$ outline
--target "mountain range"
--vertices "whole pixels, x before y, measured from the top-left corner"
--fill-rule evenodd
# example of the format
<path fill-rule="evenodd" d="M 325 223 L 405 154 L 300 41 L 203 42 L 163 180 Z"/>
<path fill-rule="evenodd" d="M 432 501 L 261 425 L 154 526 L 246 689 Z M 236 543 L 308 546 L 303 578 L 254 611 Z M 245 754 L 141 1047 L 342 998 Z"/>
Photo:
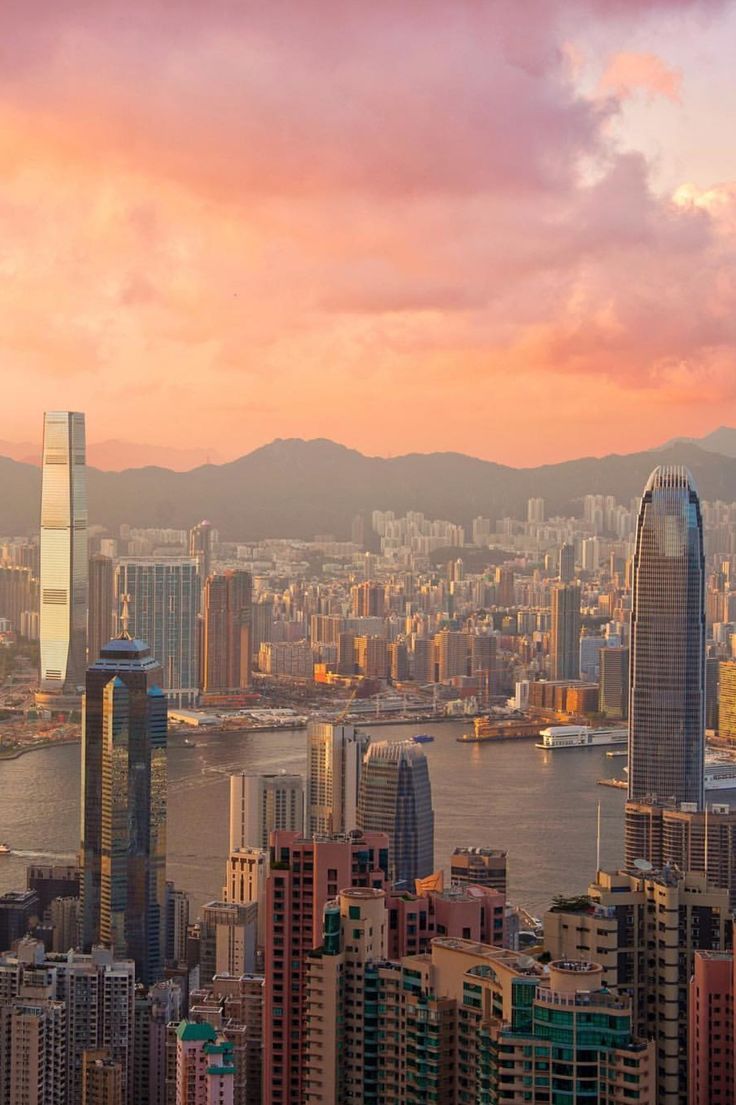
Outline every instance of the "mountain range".
<path fill-rule="evenodd" d="M 611 494 L 624 503 L 639 495 L 654 465 L 661 463 L 685 464 L 692 472 L 703 498 L 736 501 L 736 456 L 723 455 L 686 441 L 671 442 L 657 450 L 517 469 L 451 452 L 407 455 L 393 458 L 369 457 L 328 440 L 278 439 L 234 461 L 219 465 L 208 464 L 183 472 L 157 467 L 135 468 L 117 472 L 88 468 L 89 522 L 114 533 L 123 522 L 138 526 L 186 528 L 207 517 L 226 540 L 254 540 L 267 536 L 311 539 L 315 534 L 333 534 L 339 539 L 348 539 L 353 515 L 375 509 L 392 510 L 399 515 L 411 510 L 469 525 L 474 517 L 526 516 L 526 500 L 534 495 L 545 498 L 547 515 L 580 513 L 580 497 L 589 492 Z M 0 533 L 6 536 L 28 534 L 38 530 L 41 473 L 37 467 L 0 456 Z"/>

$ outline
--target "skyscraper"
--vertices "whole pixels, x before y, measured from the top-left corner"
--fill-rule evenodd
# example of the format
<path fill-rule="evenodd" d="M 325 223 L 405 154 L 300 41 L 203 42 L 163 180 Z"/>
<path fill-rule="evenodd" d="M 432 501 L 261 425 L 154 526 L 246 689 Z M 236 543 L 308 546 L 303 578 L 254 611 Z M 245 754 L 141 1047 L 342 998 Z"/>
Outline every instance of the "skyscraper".
<path fill-rule="evenodd" d="M 84 414 L 76 412 L 45 412 L 44 421 L 40 546 L 40 636 L 41 692 L 65 692 L 73 694 L 83 685 L 86 659 L 87 577 L 87 509 L 85 463 L 85 431 Z"/>
<path fill-rule="evenodd" d="M 571 583 L 575 577 L 575 549 L 572 544 L 566 543 L 561 546 L 559 556 L 559 578 L 561 583 Z"/>
<path fill-rule="evenodd" d="M 99 658 L 102 647 L 110 640 L 113 635 L 114 579 L 113 560 L 109 557 L 98 554 L 89 558 L 89 609 L 87 627 L 88 663 L 92 664 Z"/>
<path fill-rule="evenodd" d="M 629 724 L 629 798 L 673 804 L 687 802 L 703 808 L 705 700 L 705 637 L 703 532 L 699 499 L 690 473 L 680 466 L 659 466 L 651 474 L 641 501 L 636 541 L 631 622 L 631 660 Z"/>
<path fill-rule="evenodd" d="M 602 648 L 599 654 L 600 672 L 599 711 L 607 718 L 623 720 L 628 717 L 629 673 L 629 648 L 620 647 Z"/>
<path fill-rule="evenodd" d="M 189 556 L 197 559 L 199 563 L 199 570 L 200 578 L 203 584 L 210 574 L 212 566 L 213 554 L 216 532 L 209 521 L 203 520 L 192 528 L 189 532 Z"/>
<path fill-rule="evenodd" d="M 302 776 L 284 773 L 256 775 L 243 772 L 230 776 L 230 852 L 251 848 L 268 849 L 271 832 L 276 829 L 282 829 L 303 832 L 304 788 Z"/>
<path fill-rule="evenodd" d="M 165 951 L 166 769 L 167 716 L 166 699 L 159 684 L 161 671 L 145 642 L 124 637 L 106 643 L 99 660 L 87 670 L 82 763 L 82 803 L 81 878 L 82 942 L 85 950 L 99 943 L 110 944 L 116 954 L 134 959 L 138 980 L 150 985 L 162 976 Z"/>
<path fill-rule="evenodd" d="M 392 882 L 407 884 L 413 890 L 415 880 L 431 874 L 434 866 L 434 817 L 427 759 L 422 750 L 411 740 L 393 742 L 385 741 L 371 743 L 366 753 L 360 781 L 357 814 L 357 827 L 364 832 L 382 832 L 387 834 L 390 842 L 389 863 L 389 877 Z"/>
<path fill-rule="evenodd" d="M 307 731 L 307 765 L 306 820 L 305 830 L 307 837 L 352 831 L 357 825 L 356 815 L 359 783 L 363 760 L 370 738 L 350 725 L 311 721 Z"/>
<path fill-rule="evenodd" d="M 118 603 L 127 593 L 130 605 L 130 629 L 132 637 L 148 642 L 151 654 L 162 668 L 161 685 L 172 703 L 179 707 L 194 704 L 198 694 L 198 617 L 200 606 L 200 588 L 197 559 L 173 557 L 164 559 L 142 557 L 121 559 L 117 569 L 116 586 Z"/>
<path fill-rule="evenodd" d="M 201 681 L 204 692 L 217 692 L 247 688 L 250 684 L 251 662 L 251 635 L 252 579 L 248 571 L 237 570 L 218 575 L 211 575 L 205 581 L 203 594 L 202 659 Z"/>
<path fill-rule="evenodd" d="M 579 679 L 580 604 L 580 588 L 573 584 L 558 584 L 552 588 L 552 601 L 550 651 L 550 676 L 552 680 Z"/>

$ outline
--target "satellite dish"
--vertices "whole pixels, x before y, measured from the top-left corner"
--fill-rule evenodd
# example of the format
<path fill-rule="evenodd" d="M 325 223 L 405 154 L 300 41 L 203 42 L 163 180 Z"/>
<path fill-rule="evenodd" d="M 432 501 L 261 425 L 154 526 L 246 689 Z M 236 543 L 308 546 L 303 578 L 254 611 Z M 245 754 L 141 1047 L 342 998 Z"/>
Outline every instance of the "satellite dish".
<path fill-rule="evenodd" d="M 653 864 L 649 861 L 643 858 L 638 858 L 634 860 L 634 866 L 643 873 L 648 873 L 654 870 Z"/>

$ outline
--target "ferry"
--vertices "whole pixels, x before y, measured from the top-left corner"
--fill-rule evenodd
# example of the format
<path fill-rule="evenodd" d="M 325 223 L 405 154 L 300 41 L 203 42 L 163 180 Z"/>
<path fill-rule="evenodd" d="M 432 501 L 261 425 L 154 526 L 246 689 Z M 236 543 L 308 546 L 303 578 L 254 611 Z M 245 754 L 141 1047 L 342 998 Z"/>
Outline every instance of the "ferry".
<path fill-rule="evenodd" d="M 628 782 L 625 780 L 613 778 L 602 778 L 597 780 L 597 785 L 605 786 L 620 789 L 628 789 Z"/>
<path fill-rule="evenodd" d="M 465 733 L 455 739 L 460 743 L 483 743 L 513 739 L 527 739 L 539 736 L 539 722 L 524 720 L 497 720 L 486 717 L 479 717 L 474 720 L 474 728 L 472 733 Z"/>
<path fill-rule="evenodd" d="M 7 843 L 0 842 L 0 854 L 4 855 L 6 854 L 10 854 L 11 850 Z"/>
<path fill-rule="evenodd" d="M 606 754 L 607 758 L 613 758 L 617 757 L 628 756 L 628 750 L 617 750 L 609 750 Z"/>
<path fill-rule="evenodd" d="M 434 741 L 434 736 L 429 734 L 423 733 L 421 734 L 417 734 L 412 736 L 412 741 L 418 744 L 429 743 Z"/>
<path fill-rule="evenodd" d="M 564 726 L 550 726 L 540 732 L 542 740 L 534 746 L 546 751 L 570 748 L 615 745 L 627 743 L 628 739 L 628 728 L 601 728 L 595 729 L 589 726 L 579 725 L 566 725 Z"/>

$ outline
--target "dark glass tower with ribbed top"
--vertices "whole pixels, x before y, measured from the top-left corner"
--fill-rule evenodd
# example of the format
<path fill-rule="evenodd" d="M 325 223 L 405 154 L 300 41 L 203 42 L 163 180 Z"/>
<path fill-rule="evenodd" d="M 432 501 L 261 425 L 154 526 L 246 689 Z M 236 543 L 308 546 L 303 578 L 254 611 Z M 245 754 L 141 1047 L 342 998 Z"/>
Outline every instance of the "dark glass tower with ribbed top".
<path fill-rule="evenodd" d="M 704 733 L 705 725 L 705 636 L 703 535 L 700 502 L 691 474 L 682 466 L 659 466 L 651 474 L 642 498 L 636 539 L 631 624 L 629 726 L 629 799 L 669 806 L 691 803 L 698 809 L 703 808 Z"/>
<path fill-rule="evenodd" d="M 103 646 L 98 660 L 87 669 L 84 711 L 82 769 L 81 876 L 82 948 L 87 951 L 95 944 L 110 945 L 118 956 L 135 959 L 137 980 L 149 985 L 163 977 L 165 942 L 166 788 L 167 704 L 161 685 L 161 669 L 145 642 L 124 636 Z"/>

